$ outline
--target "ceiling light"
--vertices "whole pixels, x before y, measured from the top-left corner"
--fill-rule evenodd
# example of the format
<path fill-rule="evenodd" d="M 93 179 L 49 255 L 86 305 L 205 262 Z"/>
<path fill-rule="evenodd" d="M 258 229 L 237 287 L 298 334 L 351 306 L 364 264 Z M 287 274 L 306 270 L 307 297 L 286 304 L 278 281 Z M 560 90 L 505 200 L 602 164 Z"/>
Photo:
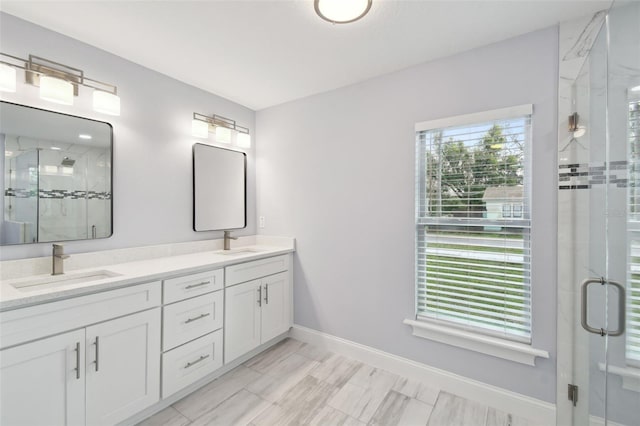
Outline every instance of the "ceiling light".
<path fill-rule="evenodd" d="M 92 138 L 92 136 L 88 134 L 80 134 L 77 136 L 81 139 L 86 140 L 91 140 Z"/>
<path fill-rule="evenodd" d="M 16 69 L 6 64 L 0 63 L 0 91 L 9 92 L 16 92 Z"/>
<path fill-rule="evenodd" d="M 70 82 L 53 77 L 42 75 L 44 76 L 40 76 L 40 98 L 52 102 L 65 105 L 73 105 L 74 87 Z"/>
<path fill-rule="evenodd" d="M 360 19 L 368 13 L 372 4 L 372 0 L 314 0 L 314 7 L 317 14 L 323 19 L 332 23 L 348 23 L 356 21 Z"/>
<path fill-rule="evenodd" d="M 104 91 L 98 90 L 94 90 L 93 95 L 93 108 L 95 111 L 110 115 L 116 116 L 120 116 L 120 98 L 114 93 L 109 93 Z"/>
<path fill-rule="evenodd" d="M 81 86 L 93 89 L 93 107 L 95 111 L 112 115 L 120 115 L 120 99 L 117 95 L 117 86 L 87 78 L 82 70 L 40 57 L 31 55 L 26 59 L 0 52 L 0 91 L 16 91 L 16 69 L 24 70 L 26 83 L 40 87 L 40 97 L 46 100 L 67 105 L 73 105 L 73 97 L 78 95 L 78 88 Z"/>

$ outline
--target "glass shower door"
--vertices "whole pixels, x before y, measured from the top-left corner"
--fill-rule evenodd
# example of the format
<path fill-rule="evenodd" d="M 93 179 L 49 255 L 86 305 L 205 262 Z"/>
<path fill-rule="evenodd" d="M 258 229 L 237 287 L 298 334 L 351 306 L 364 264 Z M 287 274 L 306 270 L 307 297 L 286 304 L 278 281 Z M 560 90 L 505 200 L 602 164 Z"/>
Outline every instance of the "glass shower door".
<path fill-rule="evenodd" d="M 616 3 L 609 11 L 574 86 L 574 102 L 576 113 L 568 120 L 573 137 L 567 151 L 576 161 L 568 166 L 566 178 L 576 184 L 568 187 L 573 193 L 574 224 L 575 304 L 573 343 L 573 382 L 568 389 L 568 397 L 574 399 L 573 425 L 640 425 L 640 126 L 640 2 Z"/>

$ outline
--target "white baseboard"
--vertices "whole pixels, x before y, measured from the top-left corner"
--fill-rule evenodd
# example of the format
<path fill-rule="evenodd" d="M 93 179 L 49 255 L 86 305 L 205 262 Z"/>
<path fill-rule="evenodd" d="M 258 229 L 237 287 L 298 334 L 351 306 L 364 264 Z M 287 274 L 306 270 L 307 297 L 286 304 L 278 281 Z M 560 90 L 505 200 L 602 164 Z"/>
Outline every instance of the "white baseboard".
<path fill-rule="evenodd" d="M 348 357 L 356 359 L 378 368 L 406 377 L 410 377 L 430 384 L 448 392 L 489 405 L 519 417 L 523 417 L 529 420 L 531 426 L 548 426 L 556 424 L 556 409 L 554 404 L 513 392 L 477 381 L 401 357 L 360 344 L 298 325 L 294 325 L 290 332 L 291 337 Z"/>
<path fill-rule="evenodd" d="M 589 418 L 589 422 L 590 426 L 605 426 L 605 423 L 603 418 L 595 416 L 590 416 Z M 609 419 L 606 424 L 608 426 L 624 426 L 624 425 L 617 423 L 613 422 Z"/>

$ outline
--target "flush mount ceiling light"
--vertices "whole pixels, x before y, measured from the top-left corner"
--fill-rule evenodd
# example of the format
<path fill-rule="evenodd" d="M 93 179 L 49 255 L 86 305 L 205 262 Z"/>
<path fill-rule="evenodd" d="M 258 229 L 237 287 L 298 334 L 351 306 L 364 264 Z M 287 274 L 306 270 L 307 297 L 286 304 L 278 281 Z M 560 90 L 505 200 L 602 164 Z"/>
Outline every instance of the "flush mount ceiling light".
<path fill-rule="evenodd" d="M 372 4 L 372 0 L 314 0 L 314 7 L 316 12 L 322 19 L 335 24 L 341 24 L 354 22 L 365 16 L 369 11 Z"/>
<path fill-rule="evenodd" d="M 238 125 L 235 120 L 220 116 L 215 114 L 208 116 L 194 112 L 192 122 L 192 136 L 207 139 L 210 132 L 215 134 L 216 142 L 231 144 L 233 134 L 236 134 L 235 142 L 238 147 L 245 148 L 250 148 L 250 133 L 248 128 Z"/>
<path fill-rule="evenodd" d="M 26 83 L 40 87 L 40 98 L 53 102 L 72 106 L 74 96 L 78 96 L 78 88 L 81 86 L 93 89 L 93 109 L 98 112 L 120 116 L 120 99 L 117 94 L 116 86 L 86 77 L 82 70 L 33 55 L 29 55 L 28 60 L 0 52 L 0 91 L 15 92 L 16 88 L 16 69 L 24 70 Z"/>

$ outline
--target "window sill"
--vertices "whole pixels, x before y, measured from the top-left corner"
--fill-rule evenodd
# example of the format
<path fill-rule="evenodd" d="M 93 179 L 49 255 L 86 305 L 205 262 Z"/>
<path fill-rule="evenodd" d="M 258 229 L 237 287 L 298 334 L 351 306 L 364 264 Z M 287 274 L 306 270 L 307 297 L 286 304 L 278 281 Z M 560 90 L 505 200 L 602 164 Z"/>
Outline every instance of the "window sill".
<path fill-rule="evenodd" d="M 527 365 L 535 366 L 535 357 L 545 358 L 549 358 L 549 352 L 533 348 L 529 345 L 510 341 L 494 337 L 482 335 L 475 333 L 441 325 L 436 325 L 423 321 L 418 321 L 409 319 L 405 319 L 403 323 L 412 327 L 414 336 L 436 341 L 450 345 L 485 354 Z"/>
<path fill-rule="evenodd" d="M 622 377 L 622 388 L 631 391 L 640 392 L 640 368 L 630 367 L 620 367 L 609 365 L 608 372 L 612 374 Z M 605 366 L 603 362 L 598 364 L 600 371 L 605 371 Z"/>

